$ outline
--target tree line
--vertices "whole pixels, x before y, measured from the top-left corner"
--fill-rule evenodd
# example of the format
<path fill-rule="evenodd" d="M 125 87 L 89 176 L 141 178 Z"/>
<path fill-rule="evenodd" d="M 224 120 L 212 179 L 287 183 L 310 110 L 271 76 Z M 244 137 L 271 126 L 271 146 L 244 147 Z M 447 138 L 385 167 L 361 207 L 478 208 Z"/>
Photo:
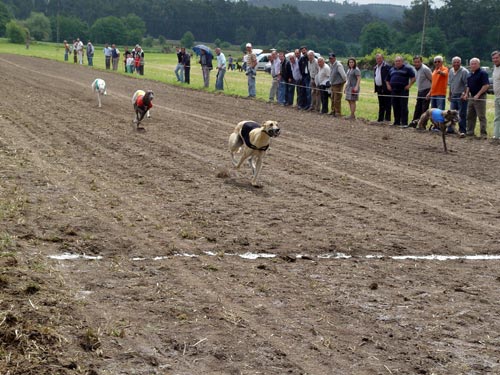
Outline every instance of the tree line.
<path fill-rule="evenodd" d="M 500 47 L 500 2 L 496 0 L 444 0 L 444 5 L 439 8 L 432 7 L 432 1 L 415 0 L 409 8 L 405 9 L 401 18 L 391 21 L 384 20 L 367 11 L 348 14 L 341 18 L 331 17 L 319 17 L 300 12 L 295 6 L 287 4 L 272 8 L 254 6 L 245 1 L 209 0 L 17 0 L 3 0 L 0 4 L 0 36 L 5 34 L 7 24 L 14 22 L 36 39 L 55 41 L 70 40 L 78 37 L 98 43 L 113 42 L 119 44 L 131 44 L 139 42 L 146 36 L 158 38 L 179 40 L 189 31 L 197 41 L 212 42 L 216 40 L 240 45 L 250 41 L 257 46 L 289 50 L 303 44 L 324 54 L 333 51 L 342 56 L 358 56 L 368 54 L 376 48 L 382 48 L 390 53 L 401 53 L 430 55 L 439 53 L 450 57 L 456 55 L 472 57 L 488 58 L 491 50 Z M 424 15 L 426 15 L 426 26 L 422 44 Z"/>

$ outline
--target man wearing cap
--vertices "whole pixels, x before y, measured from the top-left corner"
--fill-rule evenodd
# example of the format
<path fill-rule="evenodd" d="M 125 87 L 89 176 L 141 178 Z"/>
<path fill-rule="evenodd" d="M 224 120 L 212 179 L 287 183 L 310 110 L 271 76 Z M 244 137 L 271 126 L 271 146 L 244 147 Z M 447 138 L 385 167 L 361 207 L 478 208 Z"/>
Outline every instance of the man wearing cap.
<path fill-rule="evenodd" d="M 436 56 L 434 59 L 434 66 L 435 68 L 432 75 L 432 80 L 431 89 L 427 97 L 427 98 L 431 100 L 431 108 L 437 108 L 445 111 L 445 102 L 447 91 L 448 81 L 448 77 L 449 73 L 448 68 L 443 65 L 443 56 Z"/>
<path fill-rule="evenodd" d="M 246 71 L 248 87 L 248 97 L 253 99 L 256 95 L 256 77 L 257 71 L 256 73 L 257 60 L 256 55 L 252 52 L 252 43 L 246 43 L 246 49 L 247 53 L 244 57 L 244 61 L 246 66 Z"/>
<path fill-rule="evenodd" d="M 329 79 L 331 87 L 331 102 L 332 100 L 331 110 L 330 114 L 336 117 L 341 117 L 341 105 L 342 93 L 344 89 L 344 85 L 346 81 L 346 74 L 342 64 L 336 59 L 336 55 L 330 52 L 329 57 L 330 75 Z"/>

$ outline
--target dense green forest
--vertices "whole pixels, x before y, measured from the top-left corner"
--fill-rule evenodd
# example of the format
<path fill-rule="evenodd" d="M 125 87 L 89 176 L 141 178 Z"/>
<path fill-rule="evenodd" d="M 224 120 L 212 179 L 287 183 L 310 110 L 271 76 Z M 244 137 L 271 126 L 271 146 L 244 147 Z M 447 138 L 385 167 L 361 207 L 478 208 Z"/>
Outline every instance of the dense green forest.
<path fill-rule="evenodd" d="M 382 48 L 389 53 L 396 52 L 412 54 L 421 52 L 427 56 L 437 53 L 470 57 L 489 58 L 489 52 L 500 46 L 500 0 L 446 0 L 441 8 L 432 8 L 432 1 L 414 0 L 411 7 L 403 8 L 402 14 L 389 20 L 373 13 L 366 8 L 350 4 L 344 4 L 353 12 L 327 17 L 311 15 L 288 3 L 282 4 L 284 0 L 269 0 L 270 7 L 263 6 L 263 0 L 251 0 L 260 6 L 255 6 L 246 1 L 205 0 L 3 0 L 0 4 L 0 35 L 10 32 L 18 25 L 22 30 L 28 30 L 32 39 L 59 41 L 79 37 L 85 40 L 91 38 L 95 43 L 114 42 L 120 44 L 141 42 L 144 37 L 180 40 L 186 32 L 192 33 L 197 41 L 212 42 L 216 40 L 236 44 L 241 44 L 250 41 L 259 46 L 289 49 L 304 44 L 323 53 L 333 50 L 342 55 L 366 55 L 376 48 Z M 422 44 L 424 13 L 426 22 L 425 37 Z M 331 6 L 332 2 L 325 1 L 317 6 Z"/>
<path fill-rule="evenodd" d="M 261 7 L 278 8 L 284 5 L 290 5 L 295 7 L 302 13 L 306 13 L 320 17 L 334 17 L 340 19 L 348 15 L 368 12 L 375 17 L 390 22 L 400 20 L 403 16 L 405 7 L 397 5 L 383 4 L 358 4 L 354 2 L 326 0 L 322 1 L 314 0 L 247 0 L 249 4 Z"/>

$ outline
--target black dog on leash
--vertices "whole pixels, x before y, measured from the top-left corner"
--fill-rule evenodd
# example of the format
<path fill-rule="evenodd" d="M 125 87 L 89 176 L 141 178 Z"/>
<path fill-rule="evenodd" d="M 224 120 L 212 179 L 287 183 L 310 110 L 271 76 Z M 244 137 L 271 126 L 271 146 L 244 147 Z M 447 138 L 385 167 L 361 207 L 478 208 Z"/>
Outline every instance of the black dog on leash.
<path fill-rule="evenodd" d="M 430 109 L 423 113 L 418 122 L 417 130 L 426 130 L 427 122 L 430 120 L 433 126 L 428 130 L 434 128 L 441 130 L 444 149 L 444 152 L 447 152 L 447 147 L 445 138 L 447 129 L 450 126 L 454 127 L 459 121 L 459 115 L 457 110 L 442 110 L 434 108 Z"/>
<path fill-rule="evenodd" d="M 147 115 L 148 118 L 150 118 L 150 111 L 153 105 L 152 102 L 154 98 L 154 94 L 152 90 L 149 90 L 146 92 L 142 90 L 137 90 L 134 94 L 132 98 L 132 103 L 133 103 L 136 116 L 133 122 L 137 125 L 137 129 L 144 130 L 144 128 L 140 125 L 143 118 Z"/>

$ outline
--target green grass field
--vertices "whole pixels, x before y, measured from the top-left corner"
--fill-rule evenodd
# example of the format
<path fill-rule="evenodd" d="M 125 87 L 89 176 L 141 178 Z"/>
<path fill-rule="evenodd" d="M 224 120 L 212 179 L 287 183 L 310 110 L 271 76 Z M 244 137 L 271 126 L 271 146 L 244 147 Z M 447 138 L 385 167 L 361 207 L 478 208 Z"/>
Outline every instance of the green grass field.
<path fill-rule="evenodd" d="M 168 54 L 156 52 L 148 52 L 148 48 L 144 48 L 145 52 L 145 73 L 144 78 L 158 81 L 174 85 L 182 85 L 177 82 L 174 72 L 177 61 L 175 53 Z M 41 42 L 31 43 L 30 48 L 26 49 L 24 45 L 8 43 L 6 39 L 0 39 L 0 53 L 8 53 L 31 56 L 60 61 L 64 61 L 64 49 L 62 44 L 48 43 Z M 361 85 L 360 99 L 357 104 L 356 117 L 372 120 L 376 120 L 378 111 L 378 102 L 377 97 L 373 90 L 373 81 L 369 79 L 363 79 Z M 247 81 L 244 73 L 236 71 L 227 71 L 225 77 L 225 94 L 246 97 L 247 93 Z M 195 55 L 192 59 L 191 78 L 191 84 L 182 86 L 213 92 L 215 84 L 216 71 L 211 71 L 210 85 L 208 89 L 203 88 L 203 80 L 200 66 Z M 267 100 L 271 83 L 271 76 L 263 72 L 259 72 L 256 79 L 257 95 L 258 100 Z M 104 55 L 102 51 L 102 46 L 95 46 L 94 69 L 99 70 L 105 70 Z M 487 108 L 488 134 L 492 133 L 494 113 L 494 102 L 492 96 L 488 96 Z M 414 85 L 411 91 L 409 103 L 410 117 L 412 117 L 417 91 Z M 234 57 L 241 57 L 241 52 L 233 50 L 224 52 L 227 57 L 230 53 Z M 343 99 L 342 108 L 343 114 L 347 115 L 349 111 L 347 102 Z M 128 74 L 123 71 L 123 65 L 121 65 L 117 74 Z M 69 63 L 74 63 L 71 55 Z M 477 133 L 479 129 L 479 123 L 476 128 Z M 122 52 L 124 47 L 119 47 Z M 86 57 L 83 62 L 86 64 Z"/>

